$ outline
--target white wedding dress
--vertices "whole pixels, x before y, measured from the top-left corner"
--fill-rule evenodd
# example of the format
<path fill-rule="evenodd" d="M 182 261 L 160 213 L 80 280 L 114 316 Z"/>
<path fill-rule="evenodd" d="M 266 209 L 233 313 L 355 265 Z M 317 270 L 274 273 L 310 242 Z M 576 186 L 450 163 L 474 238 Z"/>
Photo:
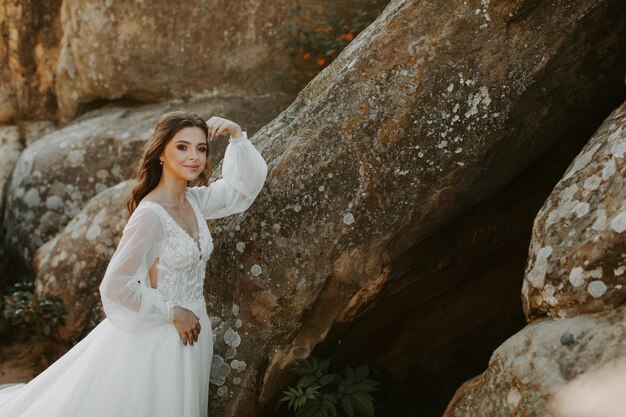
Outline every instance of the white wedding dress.
<path fill-rule="evenodd" d="M 212 238 L 204 219 L 215 219 L 244 211 L 251 205 L 263 186 L 267 175 L 267 164 L 243 131 L 243 137 L 230 138 L 223 160 L 222 177 L 207 186 L 187 188 L 186 195 L 198 222 L 199 242 L 195 241 L 168 213 L 160 203 L 141 201 L 125 226 L 121 240 L 108 266 L 99 288 L 106 318 L 69 351 L 27 384 L 19 384 L 0 390 L 0 417 L 207 417 L 209 381 L 213 350 L 212 330 L 203 294 L 203 288 L 206 264 L 213 248 Z M 200 318 L 201 328 L 197 343 L 184 345 L 172 321 L 175 304 L 190 309 Z M 151 288 L 148 271 L 158 257 L 158 288 Z"/>

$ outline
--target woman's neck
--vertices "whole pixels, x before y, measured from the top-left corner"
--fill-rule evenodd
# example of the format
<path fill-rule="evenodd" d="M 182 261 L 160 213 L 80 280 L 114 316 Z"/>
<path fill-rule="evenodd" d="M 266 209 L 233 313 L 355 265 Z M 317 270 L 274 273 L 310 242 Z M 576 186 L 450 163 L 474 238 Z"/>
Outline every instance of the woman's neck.
<path fill-rule="evenodd" d="M 187 180 L 178 178 L 174 179 L 169 179 L 164 176 L 162 176 L 159 183 L 154 190 L 164 202 L 182 207 L 185 203 L 185 194 L 187 186 Z"/>

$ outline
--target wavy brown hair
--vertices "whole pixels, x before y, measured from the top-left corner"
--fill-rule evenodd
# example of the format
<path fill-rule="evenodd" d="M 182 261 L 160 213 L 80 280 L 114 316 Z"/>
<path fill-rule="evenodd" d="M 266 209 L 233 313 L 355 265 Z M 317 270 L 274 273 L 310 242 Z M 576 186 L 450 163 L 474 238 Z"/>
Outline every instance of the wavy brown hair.
<path fill-rule="evenodd" d="M 156 187 L 160 181 L 162 173 L 162 168 L 159 157 L 164 151 L 166 146 L 173 137 L 182 129 L 188 127 L 197 127 L 203 130 L 206 137 L 208 137 L 208 127 L 205 120 L 196 114 L 185 110 L 167 112 L 158 118 L 153 135 L 150 140 L 146 143 L 143 154 L 135 172 L 134 176 L 136 183 L 126 201 L 126 206 L 129 219 L 143 197 Z M 193 181 L 195 185 L 207 185 L 210 175 L 210 170 L 208 154 L 208 140 L 207 142 L 207 163 L 197 179 Z"/>

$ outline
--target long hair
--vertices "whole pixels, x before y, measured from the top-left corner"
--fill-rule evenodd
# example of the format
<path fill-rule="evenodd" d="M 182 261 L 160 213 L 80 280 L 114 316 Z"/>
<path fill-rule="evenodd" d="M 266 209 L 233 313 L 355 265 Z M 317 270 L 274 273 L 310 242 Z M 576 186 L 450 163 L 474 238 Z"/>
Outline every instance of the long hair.
<path fill-rule="evenodd" d="M 206 137 L 208 137 L 208 127 L 204 119 L 196 114 L 185 110 L 174 111 L 163 114 L 158 120 L 152 138 L 146 143 L 143 154 L 139 163 L 136 168 L 134 176 L 136 183 L 126 201 L 126 205 L 129 219 L 143 197 L 156 187 L 160 181 L 162 173 L 162 168 L 159 157 L 164 151 L 166 146 L 173 137 L 182 129 L 188 127 L 197 127 L 203 130 Z M 208 154 L 208 142 L 207 144 L 207 163 L 197 179 L 194 181 L 195 185 L 207 185 L 210 177 L 210 170 Z"/>

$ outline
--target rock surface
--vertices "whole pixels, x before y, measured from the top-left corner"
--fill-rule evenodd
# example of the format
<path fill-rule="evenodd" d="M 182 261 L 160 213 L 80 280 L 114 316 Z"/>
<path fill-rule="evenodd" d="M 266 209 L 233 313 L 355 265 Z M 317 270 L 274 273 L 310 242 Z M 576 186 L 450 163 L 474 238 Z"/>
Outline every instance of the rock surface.
<path fill-rule="evenodd" d="M 105 317 L 102 309 L 98 288 L 110 259 L 115 251 L 128 215 L 124 202 L 135 180 L 127 180 L 107 189 L 89 200 L 85 207 L 68 224 L 63 231 L 37 249 L 33 262 L 36 271 L 35 292 L 36 296 L 55 295 L 61 297 L 65 309 L 70 314 L 63 326 L 59 328 L 59 335 L 62 340 L 73 343 L 78 342 Z"/>
<path fill-rule="evenodd" d="M 555 394 L 561 390 L 567 382 L 584 373 L 598 369 L 608 362 L 626 355 L 626 336 L 625 310 L 622 306 L 607 314 L 583 315 L 578 317 L 563 319 L 539 319 L 509 339 L 493 353 L 487 372 L 465 383 L 458 391 L 443 417 L 464 417 L 475 416 L 512 417 L 523 416 L 552 417 L 551 402 Z"/>
<path fill-rule="evenodd" d="M 296 0 L 238 2 L 206 1 L 190 1 L 172 6 L 171 2 L 158 1 L 138 3 L 115 0 L 65 0 L 61 16 L 63 35 L 56 73 L 56 92 L 61 120 L 70 120 L 82 106 L 102 99 L 113 100 L 121 98 L 143 102 L 175 97 L 182 98 L 198 93 L 210 93 L 223 96 L 236 95 L 257 95 L 287 91 L 288 83 L 274 76 L 277 71 L 297 78 L 293 61 L 283 43 L 283 36 L 290 24 L 296 26 L 302 23 L 300 16 L 293 12 L 302 6 Z M 323 8 L 337 1 L 323 0 L 307 6 Z M 341 1 L 347 8 L 351 4 L 368 7 L 357 1 Z"/>
<path fill-rule="evenodd" d="M 140 156 L 146 141 L 151 137 L 157 118 L 166 111 L 182 108 L 189 109 L 208 119 L 211 115 L 221 115 L 239 122 L 250 135 L 278 114 L 290 100 L 285 94 L 278 94 L 259 97 L 203 98 L 188 102 L 177 101 L 138 107 L 119 107 L 103 108 L 89 113 L 61 129 L 53 132 L 36 141 L 24 149 L 16 163 L 12 176 L 7 198 L 5 216 L 7 228 L 5 243 L 7 255 L 22 272 L 15 275 L 29 275 L 32 256 L 35 250 L 58 233 L 85 205 L 93 196 L 132 176 L 136 161 Z"/>
<path fill-rule="evenodd" d="M 3 216 L 5 207 L 5 203 L 9 187 L 10 178 L 16 163 L 24 147 L 24 145 L 21 140 L 18 126 L 0 126 L 0 226 L 3 226 Z"/>
<path fill-rule="evenodd" d="M 626 195 L 626 101 L 610 115 L 571 164 L 536 217 L 523 290 L 524 308 L 528 319 L 533 320 L 540 316 L 565 317 L 592 312 L 611 310 L 626 301 Z"/>
<path fill-rule="evenodd" d="M 392 280 L 433 278 L 394 269 L 394 264 L 412 248 L 500 189 L 560 139 L 571 133 L 571 129 L 624 83 L 621 70 L 601 73 L 593 62 L 621 60 L 625 53 L 618 40 L 626 31 L 626 23 L 617 19 L 625 6 L 614 1 L 577 1 L 564 6 L 559 3 L 497 2 L 477 7 L 461 4 L 443 10 L 440 4 L 417 1 L 392 1 L 380 17 L 351 43 L 333 63 L 305 88 L 291 106 L 252 138 L 271 165 L 266 187 L 250 210 L 239 216 L 215 222 L 216 249 L 209 265 L 207 298 L 225 321 L 216 341 L 216 351 L 229 352 L 228 360 L 246 363 L 244 371 L 227 373 L 223 386 L 211 393 L 215 415 L 253 416 L 268 410 L 291 377 L 287 370 L 296 358 L 308 356 L 333 328 L 358 320 L 367 309 L 375 312 L 384 290 Z M 585 97 L 557 93 L 564 85 L 571 92 L 585 88 Z M 423 282 L 424 287 L 438 289 L 437 280 Z M 231 334 L 238 334 L 236 348 L 228 344 Z"/>
<path fill-rule="evenodd" d="M 0 126 L 0 241 L 1 243 L 6 232 L 6 225 L 4 221 L 4 212 L 6 200 L 8 192 L 10 178 L 16 162 L 23 148 L 23 144 L 21 140 L 18 126 Z M 6 271 L 6 260 L 4 248 L 0 243 L 0 283 L 8 281 Z"/>
<path fill-rule="evenodd" d="M 53 119 L 56 113 L 55 80 L 55 73 L 62 31 L 60 21 L 60 11 L 62 0 L 39 1 L 35 0 L 0 0 L 0 34 L 3 40 L 0 44 L 0 123 L 14 122 L 18 119 Z"/>

